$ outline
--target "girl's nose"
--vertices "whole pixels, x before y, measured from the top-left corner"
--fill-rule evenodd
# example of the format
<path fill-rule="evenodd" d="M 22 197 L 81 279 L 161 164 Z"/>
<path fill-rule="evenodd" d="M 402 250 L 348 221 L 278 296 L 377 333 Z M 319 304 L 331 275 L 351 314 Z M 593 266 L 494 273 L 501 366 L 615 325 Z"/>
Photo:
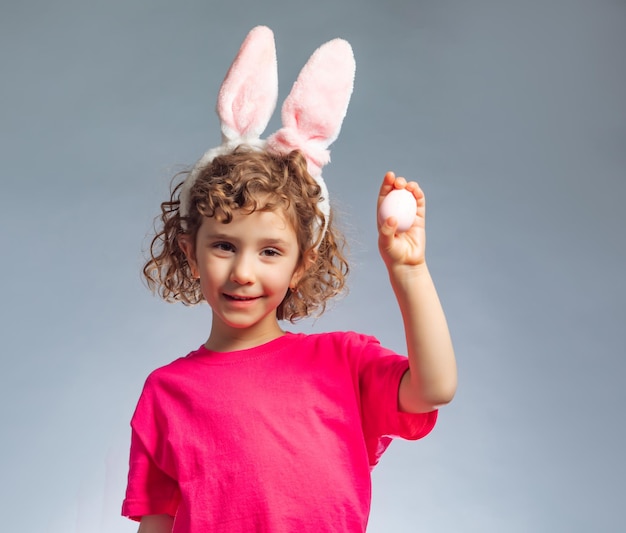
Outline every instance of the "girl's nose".
<path fill-rule="evenodd" d="M 254 269 L 252 260 L 244 254 L 240 254 L 236 259 L 233 264 L 230 277 L 231 281 L 241 285 L 252 283 L 254 280 Z"/>

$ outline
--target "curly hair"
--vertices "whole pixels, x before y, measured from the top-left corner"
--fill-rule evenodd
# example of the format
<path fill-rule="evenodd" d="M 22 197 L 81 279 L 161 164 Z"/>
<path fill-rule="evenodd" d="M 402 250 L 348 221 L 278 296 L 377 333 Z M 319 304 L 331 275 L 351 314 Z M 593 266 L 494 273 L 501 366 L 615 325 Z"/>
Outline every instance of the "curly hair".
<path fill-rule="evenodd" d="M 189 263 L 178 241 L 179 236 L 187 234 L 195 245 L 197 233 L 204 217 L 214 217 L 226 225 L 232 220 L 234 211 L 240 209 L 245 212 L 281 210 L 295 230 L 299 249 L 298 267 L 306 266 L 295 290 L 289 290 L 277 310 L 277 319 L 293 322 L 301 318 L 323 313 L 329 300 L 343 292 L 349 268 L 345 255 L 346 243 L 344 237 L 334 224 L 332 214 L 327 222 L 318 207 L 321 189 L 307 171 L 306 158 L 297 150 L 285 155 L 276 154 L 239 147 L 233 153 L 217 157 L 202 170 L 191 188 L 189 214 L 181 217 L 179 194 L 184 178 L 175 186 L 174 181 L 190 172 L 179 173 L 173 180 L 170 200 L 161 204 L 160 228 L 156 228 L 150 247 L 150 258 L 142 269 L 149 288 L 168 302 L 180 301 L 187 305 L 194 305 L 204 300 L 198 279 L 193 277 Z M 325 223 L 326 229 L 322 236 L 319 230 Z"/>

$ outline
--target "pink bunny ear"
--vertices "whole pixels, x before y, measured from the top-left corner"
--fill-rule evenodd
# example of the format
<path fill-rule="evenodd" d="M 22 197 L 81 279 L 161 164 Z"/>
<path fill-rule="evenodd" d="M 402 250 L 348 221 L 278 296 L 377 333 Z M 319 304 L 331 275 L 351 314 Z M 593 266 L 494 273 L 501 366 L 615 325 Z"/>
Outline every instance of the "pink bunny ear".
<path fill-rule="evenodd" d="M 186 216 L 189 209 L 190 191 L 201 170 L 217 156 L 232 152 L 237 146 L 244 144 L 260 149 L 264 148 L 266 142 L 259 138 L 267 125 L 275 109 L 278 91 L 278 83 L 276 53 L 273 32 L 265 26 L 257 26 L 249 32 L 222 83 L 218 96 L 216 110 L 221 124 L 222 144 L 207 151 L 197 162 L 182 186 L 179 196 L 181 216 Z"/>
<path fill-rule="evenodd" d="M 216 110 L 221 122 L 222 135 L 225 142 L 242 141 L 246 140 L 257 141 L 269 122 L 276 105 L 278 89 L 277 64 L 273 32 L 265 26 L 257 26 L 251 30 L 242 44 L 220 88 Z"/>
<path fill-rule="evenodd" d="M 314 177 L 321 176 L 321 169 L 330 159 L 328 147 L 338 136 L 348 105 L 353 88 L 355 69 L 355 62 L 351 46 L 346 40 L 335 39 L 326 43 L 316 50 L 303 68 L 282 108 L 283 127 L 267 140 L 269 150 L 284 153 L 299 148 L 307 158 L 310 173 Z"/>

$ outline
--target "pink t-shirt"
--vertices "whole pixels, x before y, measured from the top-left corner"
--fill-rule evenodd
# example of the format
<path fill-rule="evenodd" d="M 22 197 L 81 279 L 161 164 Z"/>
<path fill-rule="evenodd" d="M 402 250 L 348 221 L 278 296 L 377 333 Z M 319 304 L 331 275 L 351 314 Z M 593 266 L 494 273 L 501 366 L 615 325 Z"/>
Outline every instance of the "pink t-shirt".
<path fill-rule="evenodd" d="M 376 339 L 350 332 L 314 335 L 288 334 L 256 348 L 226 353 L 210 352 L 203 347 L 153 372 L 147 379 L 133 418 L 129 478 L 122 514 L 137 520 L 148 514 L 168 514 L 175 516 L 174 533 L 325 532 L 364 532 L 367 524 L 371 495 L 370 472 L 394 436 L 417 440 L 430 432 L 436 422 L 437 411 L 425 414 L 410 414 L 398 412 L 398 390 L 401 377 L 408 367 L 408 360 L 380 346 Z"/>

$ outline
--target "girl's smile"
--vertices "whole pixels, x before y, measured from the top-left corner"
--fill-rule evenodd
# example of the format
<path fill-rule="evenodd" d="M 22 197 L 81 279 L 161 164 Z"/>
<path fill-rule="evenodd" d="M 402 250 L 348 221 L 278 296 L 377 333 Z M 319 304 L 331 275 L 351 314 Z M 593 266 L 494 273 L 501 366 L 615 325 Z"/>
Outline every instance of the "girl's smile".
<path fill-rule="evenodd" d="M 224 296 L 229 300 L 245 302 L 252 301 L 258 298 L 258 297 L 241 296 L 237 295 L 225 294 Z"/>

